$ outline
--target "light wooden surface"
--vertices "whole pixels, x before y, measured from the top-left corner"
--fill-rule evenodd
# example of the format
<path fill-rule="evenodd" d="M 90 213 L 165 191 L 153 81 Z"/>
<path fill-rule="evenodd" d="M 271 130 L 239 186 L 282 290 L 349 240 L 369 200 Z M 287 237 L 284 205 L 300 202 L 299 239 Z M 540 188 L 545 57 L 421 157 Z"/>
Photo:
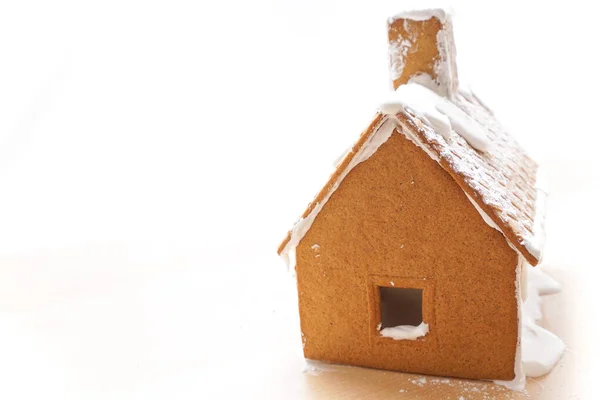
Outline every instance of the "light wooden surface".
<path fill-rule="evenodd" d="M 490 383 L 429 377 L 341 366 L 326 366 L 301 372 L 305 365 L 301 353 L 294 281 L 274 254 L 275 243 L 249 242 L 232 247 L 185 248 L 171 244 L 122 242 L 102 243 L 60 250 L 48 250 L 0 259 L 0 398 L 89 399 L 225 399 L 236 398 L 261 399 L 504 399 L 594 399 L 598 394 L 595 378 L 599 370 L 595 361 L 598 350 L 598 323 L 593 318 L 600 295 L 596 289 L 593 253 L 595 235 L 574 234 L 594 222 L 592 188 L 567 191 L 571 181 L 559 179 L 557 190 L 550 205 L 548 252 L 544 268 L 564 286 L 564 292 L 544 299 L 545 325 L 565 340 L 568 349 L 558 366 L 548 376 L 529 380 L 526 394 L 515 393 Z M 565 172 L 585 171 L 576 165 Z"/>
<path fill-rule="evenodd" d="M 219 274 L 204 269 L 196 252 L 179 250 L 179 254 L 160 255 L 143 246 L 104 245 L 71 250 L 44 252 L 35 255 L 2 260 L 0 372 L 3 377 L 0 393 L 20 393 L 25 398 L 139 398 L 170 398 L 172 392 L 178 398 L 229 398 L 237 394 L 252 398 L 343 399 L 459 399 L 525 398 L 554 399 L 576 398 L 582 387 L 576 378 L 586 352 L 586 343 L 577 332 L 577 314 L 567 312 L 581 306 L 569 271 L 553 268 L 547 270 L 566 287 L 562 293 L 545 299 L 546 325 L 565 340 L 569 349 L 557 367 L 546 377 L 528 380 L 527 394 L 519 394 L 490 383 L 423 376 L 342 366 L 323 365 L 306 367 L 302 358 L 292 279 L 282 271 L 261 269 L 256 264 L 245 272 L 238 269 L 242 264 L 223 265 Z M 280 286 L 276 288 L 265 286 L 266 281 Z"/>

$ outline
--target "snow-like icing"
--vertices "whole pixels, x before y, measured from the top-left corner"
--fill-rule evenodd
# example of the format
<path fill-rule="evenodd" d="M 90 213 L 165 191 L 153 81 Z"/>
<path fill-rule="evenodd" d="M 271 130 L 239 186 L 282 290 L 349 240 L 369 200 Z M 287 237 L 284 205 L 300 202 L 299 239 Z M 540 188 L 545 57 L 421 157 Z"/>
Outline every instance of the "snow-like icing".
<path fill-rule="evenodd" d="M 348 153 L 352 148 L 352 146 L 348 146 L 350 147 L 345 148 L 343 152 L 336 158 L 335 159 L 332 165 L 333 165 L 334 168 L 338 168 L 337 167 L 342 161 L 346 156 Z"/>
<path fill-rule="evenodd" d="M 517 337 L 517 343 L 515 355 L 514 372 L 515 376 L 513 380 L 510 381 L 494 380 L 494 383 L 504 386 L 512 390 L 519 391 L 525 390 L 526 378 L 522 363 L 522 355 L 523 313 L 523 304 L 521 285 L 522 273 L 525 262 L 524 256 L 519 255 L 517 265 L 515 271 L 515 294 L 517 305 L 517 325 L 518 330 Z"/>
<path fill-rule="evenodd" d="M 388 52 L 390 60 L 390 76 L 392 80 L 396 80 L 402 75 L 405 65 L 405 59 L 409 49 L 412 45 L 412 42 L 406 39 L 403 39 L 397 42 L 389 42 Z"/>
<path fill-rule="evenodd" d="M 443 97 L 423 85 L 414 82 L 410 82 L 398 87 L 386 101 L 380 107 L 381 112 L 388 115 L 395 115 L 403 111 L 408 111 L 429 125 L 447 141 L 454 131 L 461 136 L 474 148 L 485 153 L 491 145 L 484 128 L 470 117 L 461 109 Z"/>
<path fill-rule="evenodd" d="M 442 20 L 443 24 L 443 28 L 437 33 L 436 37 L 440 58 L 434 65 L 434 71 L 437 77 L 436 81 L 439 85 L 441 89 L 445 91 L 450 96 L 455 92 L 458 86 L 458 80 L 456 68 L 456 52 L 450 18 L 445 21 Z"/>
<path fill-rule="evenodd" d="M 427 144 L 423 143 L 413 132 L 413 128 L 402 126 L 400 132 L 422 149 L 439 164 L 443 158 L 456 171 L 465 177 L 465 181 L 480 196 L 480 200 L 491 208 L 501 220 L 511 227 L 534 257 L 541 257 L 541 249 L 544 241 L 543 228 L 543 217 L 546 211 L 542 208 L 545 191 L 540 186 L 535 207 L 525 197 L 523 207 L 530 207 L 536 214 L 536 228 L 526 229 L 527 224 L 533 224 L 522 209 L 515 207 L 518 200 L 507 187 L 514 184 L 510 175 L 498 174 L 496 169 L 503 166 L 496 162 L 495 171 L 489 166 L 493 161 L 474 157 L 468 145 L 461 145 L 456 139 L 462 135 L 454 135 L 453 125 L 450 118 L 439 110 L 453 115 L 454 122 L 467 115 L 464 110 L 469 110 L 469 115 L 475 115 L 480 126 L 489 122 L 489 132 L 498 136 L 501 146 L 493 146 L 487 151 L 492 153 L 491 157 L 500 160 L 505 157 L 512 161 L 519 154 L 511 155 L 514 141 L 494 124 L 493 116 L 488 113 L 477 113 L 482 107 L 470 109 L 463 103 L 461 107 L 456 107 L 445 99 L 415 82 L 402 86 L 395 93 L 406 93 L 405 98 L 400 101 L 392 101 L 384 104 L 381 111 L 395 116 L 385 123 L 385 129 L 376 128 L 361 150 L 353 158 L 349 166 L 342 172 L 330 191 L 313 209 L 305 218 L 299 220 L 292 229 L 291 238 L 282 251 L 282 256 L 289 259 L 290 269 L 295 266 L 293 254 L 289 254 L 291 249 L 295 248 L 312 224 L 315 218 L 329 198 L 352 168 L 367 159 L 391 136 L 395 124 L 399 123 L 395 115 L 408 103 L 407 111 L 410 118 L 416 114 L 426 122 L 422 127 Z M 498 226 L 481 207 L 475 207 L 485 222 L 496 229 L 500 230 Z M 453 124 L 464 128 L 469 128 L 477 124 L 473 120 L 463 124 Z M 442 101 L 443 107 L 432 107 L 427 101 L 428 97 L 435 104 Z M 425 98 L 424 102 L 419 98 L 411 98 L 410 91 L 416 92 L 420 96 Z M 426 84 L 426 79 L 420 79 Z M 434 146 L 438 151 L 433 151 Z M 520 190 L 518 185 L 515 190 Z"/>
<path fill-rule="evenodd" d="M 320 202 L 316 204 L 310 213 L 304 218 L 299 219 L 295 224 L 290 233 L 290 239 L 283 249 L 281 255 L 291 271 L 295 270 L 296 262 L 295 251 L 298 244 L 308 231 L 312 225 L 316 217 L 320 212 L 331 196 L 339 186 L 349 172 L 357 165 L 370 158 L 377 150 L 381 145 L 387 141 L 396 127 L 396 124 L 390 120 L 385 120 L 380 127 L 374 130 L 371 136 L 353 158 L 347 168 L 342 172 L 329 192 Z"/>
<path fill-rule="evenodd" d="M 446 94 L 440 87 L 437 82 L 434 81 L 429 74 L 419 73 L 414 75 L 409 79 L 408 83 L 418 84 L 427 88 L 436 93 L 440 96 L 446 96 Z"/>
<path fill-rule="evenodd" d="M 418 326 L 404 325 L 397 326 L 393 327 L 387 327 L 380 330 L 381 336 L 391 338 L 395 340 L 415 340 L 426 335 L 429 331 L 429 326 L 426 322 L 421 322 Z"/>
<path fill-rule="evenodd" d="M 281 254 L 281 256 L 285 262 L 288 267 L 288 269 L 292 274 L 295 278 L 296 274 L 296 270 L 295 272 L 296 264 L 296 249 L 297 245 L 294 245 L 287 248 L 287 252 L 285 249 Z"/>
<path fill-rule="evenodd" d="M 458 93 L 464 97 L 466 99 L 471 102 L 476 102 L 486 109 L 489 113 L 493 115 L 493 111 L 492 110 L 473 90 L 471 86 L 468 86 L 468 88 L 464 86 L 459 86 L 458 91 Z M 463 85 L 463 83 L 460 84 Z"/>
<path fill-rule="evenodd" d="M 433 17 L 437 18 L 441 21 L 443 21 L 452 14 L 450 11 L 445 9 L 438 8 L 436 9 L 424 9 L 412 10 L 404 11 L 388 18 L 388 23 L 391 24 L 395 21 L 399 19 L 405 19 L 417 21 L 422 21 L 427 20 Z"/>
<path fill-rule="evenodd" d="M 524 238 L 523 243 L 529 252 L 540 261 L 542 260 L 542 255 L 545 242 L 545 224 L 547 200 L 549 191 L 549 186 L 548 177 L 545 170 L 542 168 L 538 168 L 536 179 L 536 187 L 535 213 L 532 230 L 534 235 Z"/>
<path fill-rule="evenodd" d="M 478 212 L 481 216 L 485 223 L 496 230 L 502 232 L 498 225 L 494 222 L 488 214 L 473 200 L 471 196 L 466 193 L 465 194 L 474 207 Z"/>
<path fill-rule="evenodd" d="M 492 137 L 493 146 L 481 158 L 475 157 L 463 148 L 455 145 L 448 146 L 448 152 L 441 150 L 448 156 L 446 160 L 452 164 L 454 170 L 466 177 L 465 182 L 481 196 L 483 203 L 493 210 L 493 214 L 501 221 L 504 227 L 509 227 L 526 250 L 539 261 L 544 240 L 543 229 L 539 229 L 540 233 L 536 234 L 533 228 L 534 221 L 533 217 L 538 215 L 541 222 L 546 210 L 541 206 L 541 196 L 536 196 L 535 187 L 539 186 L 535 181 L 535 172 L 539 170 L 537 164 L 527 156 L 515 140 L 504 129 L 491 112 L 478 102 L 474 102 L 462 96 L 455 96 L 452 101 L 476 120 L 487 128 Z M 536 246 L 540 251 L 535 251 L 534 247 L 527 248 L 527 243 L 535 242 L 540 243 Z M 535 203 L 536 198 L 540 201 L 539 205 Z M 459 156 L 453 158 L 452 153 Z"/>
<path fill-rule="evenodd" d="M 560 338 L 551 332 L 541 327 L 537 324 L 542 318 L 541 304 L 542 300 L 542 296 L 554 294 L 560 292 L 560 285 L 552 278 L 543 272 L 542 268 L 537 268 L 527 265 L 527 273 L 528 297 L 524 302 L 522 308 L 522 349 L 522 360 L 525 373 L 528 377 L 538 377 L 547 374 L 560 359 L 565 349 L 565 345 Z"/>
<path fill-rule="evenodd" d="M 522 267 L 525 277 L 524 281 L 527 286 L 527 299 L 522 299 L 517 286 L 517 298 L 519 310 L 519 333 L 517 353 L 515 364 L 515 379 L 511 381 L 493 381 L 514 390 L 523 390 L 525 386 L 525 377 L 538 377 L 549 373 L 560 359 L 565 349 L 565 345 L 558 336 L 538 325 L 542 318 L 541 297 L 558 293 L 561 289 L 559 284 L 539 267 L 535 268 L 530 265 L 520 255 L 517 270 L 518 277 Z"/>
<path fill-rule="evenodd" d="M 431 149 L 426 146 L 412 131 L 412 130 L 399 120 L 394 117 L 394 118 L 401 129 L 399 131 L 406 137 L 410 140 L 418 147 L 426 153 L 430 158 L 439 163 L 440 159 L 437 154 L 431 151 Z"/>

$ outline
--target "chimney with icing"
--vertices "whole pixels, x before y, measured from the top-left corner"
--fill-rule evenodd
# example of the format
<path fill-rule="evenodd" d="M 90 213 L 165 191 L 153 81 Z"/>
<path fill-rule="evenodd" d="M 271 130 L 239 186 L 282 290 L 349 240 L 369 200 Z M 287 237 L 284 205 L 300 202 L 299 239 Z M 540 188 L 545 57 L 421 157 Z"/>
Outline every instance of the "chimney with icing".
<path fill-rule="evenodd" d="M 408 83 L 411 79 L 416 80 L 443 95 L 447 95 L 456 91 L 458 86 L 455 57 L 455 49 L 451 19 L 449 13 L 442 9 L 431 9 L 405 12 L 396 15 L 388 19 L 389 58 L 391 79 L 394 90 L 401 85 Z"/>

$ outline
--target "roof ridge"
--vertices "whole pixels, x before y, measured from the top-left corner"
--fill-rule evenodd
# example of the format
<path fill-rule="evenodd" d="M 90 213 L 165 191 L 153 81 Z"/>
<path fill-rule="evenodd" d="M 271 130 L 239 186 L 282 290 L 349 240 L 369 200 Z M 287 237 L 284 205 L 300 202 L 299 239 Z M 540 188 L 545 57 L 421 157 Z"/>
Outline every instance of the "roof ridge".
<path fill-rule="evenodd" d="M 445 139 L 409 110 L 400 111 L 392 120 L 399 121 L 403 129 L 399 130 L 437 162 L 458 184 L 480 213 L 485 222 L 502 232 L 509 244 L 527 259 L 530 264 L 535 265 L 540 261 L 543 244 L 543 223 L 545 212 L 541 204 L 545 201 L 545 192 L 536 190 L 536 178 L 531 176 L 537 174 L 538 166 L 500 126 L 493 116 L 483 105 L 464 97 L 452 99 L 454 104 L 479 123 L 488 126 L 487 133 L 492 144 L 489 153 L 479 153 L 469 145 L 463 137 L 457 134 Z M 378 132 L 393 118 L 378 113 L 333 172 L 325 185 L 310 204 L 279 247 L 278 253 L 286 258 L 302 239 L 321 209 L 346 176 L 356 165 L 369 158 L 397 127 L 382 133 Z M 373 143 L 369 144 L 378 133 L 382 135 Z M 292 268 L 293 260 L 288 260 L 288 264 Z"/>

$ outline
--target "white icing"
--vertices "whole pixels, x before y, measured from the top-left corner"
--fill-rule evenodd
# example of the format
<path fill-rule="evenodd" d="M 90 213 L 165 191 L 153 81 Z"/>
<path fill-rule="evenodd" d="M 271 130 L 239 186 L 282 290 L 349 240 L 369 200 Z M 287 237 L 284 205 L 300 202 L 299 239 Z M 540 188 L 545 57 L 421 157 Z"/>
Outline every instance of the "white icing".
<path fill-rule="evenodd" d="M 438 156 L 422 143 L 418 137 L 403 123 L 394 116 L 393 118 L 398 125 L 402 129 L 398 130 L 408 139 L 414 144 L 426 153 L 430 158 L 439 163 L 440 160 Z"/>
<path fill-rule="evenodd" d="M 450 16 L 451 12 L 448 10 L 438 8 L 436 9 L 424 9 L 404 11 L 388 18 L 388 23 L 391 24 L 395 21 L 399 19 L 407 19 L 417 21 L 424 21 L 434 17 L 438 18 L 442 22 L 446 20 L 446 18 Z"/>
<path fill-rule="evenodd" d="M 493 381 L 514 390 L 523 390 L 525 386 L 525 381 L 521 376 L 536 377 L 544 375 L 551 371 L 564 353 L 565 346 L 561 339 L 551 332 L 538 325 L 542 318 L 541 303 L 541 296 L 555 294 L 560 292 L 560 285 L 552 278 L 543 272 L 540 267 L 535 268 L 528 264 L 523 257 L 519 256 L 519 265 L 517 275 L 523 267 L 527 286 L 527 298 L 522 301 L 517 285 L 517 298 L 519 307 L 519 344 L 515 364 L 515 379 L 511 381 Z"/>
<path fill-rule="evenodd" d="M 409 49 L 412 45 L 412 42 L 406 39 L 403 39 L 398 42 L 389 42 L 388 52 L 390 60 L 390 76 L 392 81 L 398 79 L 402 75 L 405 65 L 405 59 Z"/>
<path fill-rule="evenodd" d="M 527 249 L 538 261 L 542 261 L 543 250 L 545 243 L 545 223 L 547 200 L 549 189 L 548 177 L 544 169 L 540 167 L 538 167 L 536 178 L 536 190 L 535 213 L 532 230 L 534 235 L 528 237 L 523 240 L 523 244 Z"/>
<path fill-rule="evenodd" d="M 423 73 L 419 73 L 414 75 L 409 79 L 408 83 L 413 83 L 418 84 L 427 88 L 441 96 L 445 96 L 445 93 L 441 89 L 437 82 L 434 81 L 429 74 Z"/>
<path fill-rule="evenodd" d="M 523 309 L 520 284 L 521 284 L 521 272 L 526 262 L 524 257 L 519 254 L 517 265 L 515 271 L 515 293 L 517 304 L 517 326 L 518 330 L 517 337 L 517 343 L 514 366 L 514 372 L 515 376 L 513 380 L 509 381 L 495 380 L 492 382 L 506 387 L 512 390 L 521 391 L 525 389 L 526 377 L 522 363 L 522 337 L 523 331 L 522 327 L 523 315 Z"/>
<path fill-rule="evenodd" d="M 380 106 L 381 112 L 388 115 L 395 115 L 403 111 L 409 111 L 431 127 L 445 139 L 449 140 L 453 132 L 461 136 L 474 148 L 485 153 L 489 149 L 490 143 L 485 132 L 485 128 L 471 118 L 462 110 L 442 96 L 422 85 L 413 82 L 399 86 L 397 90 L 393 92 L 389 99 Z"/>
<path fill-rule="evenodd" d="M 334 372 L 339 370 L 339 366 L 305 358 L 304 361 L 305 361 L 301 368 L 301 372 L 306 373 L 310 375 L 319 375 L 324 372 Z"/>
<path fill-rule="evenodd" d="M 437 77 L 436 81 L 441 89 L 448 95 L 450 95 L 455 92 L 458 85 L 458 79 L 456 71 L 456 61 L 455 63 L 456 54 L 450 20 L 447 21 L 443 21 L 443 29 L 439 30 L 436 36 L 438 50 L 440 57 L 436 62 L 434 66 L 434 71 Z"/>
<path fill-rule="evenodd" d="M 355 166 L 368 159 L 374 154 L 381 145 L 387 141 L 396 127 L 394 121 L 388 119 L 383 122 L 381 126 L 375 129 L 371 136 L 353 158 L 350 163 L 337 179 L 333 186 L 322 200 L 314 206 L 311 212 L 304 218 L 299 219 L 293 227 L 290 235 L 290 239 L 282 251 L 281 255 L 290 270 L 294 270 L 296 265 L 295 254 L 295 250 L 297 246 L 313 224 L 314 220 L 331 196 L 339 186 L 346 176 Z"/>
<path fill-rule="evenodd" d="M 465 192 L 465 194 L 474 207 L 478 212 L 481 216 L 485 223 L 491 227 L 499 231 L 504 235 L 499 227 L 483 209 L 475 202 L 469 194 Z"/>
<path fill-rule="evenodd" d="M 473 103 L 478 103 L 484 108 L 491 114 L 493 115 L 494 114 L 491 108 L 478 96 L 476 94 L 473 90 L 471 86 L 469 84 L 468 88 L 463 86 L 459 86 L 458 90 L 459 94 L 463 96 L 464 98 Z"/>
<path fill-rule="evenodd" d="M 296 264 L 296 246 L 292 246 L 287 252 L 282 252 L 281 255 L 285 262 L 288 267 L 288 269 L 292 274 L 295 278 L 296 270 L 295 272 Z"/>
<path fill-rule="evenodd" d="M 385 328 L 380 331 L 381 336 L 391 338 L 395 340 L 416 340 L 417 338 L 424 337 L 429 331 L 429 326 L 426 322 L 421 322 L 421 324 L 417 326 L 406 325 L 402 325 L 393 327 L 389 327 Z"/>
<path fill-rule="evenodd" d="M 346 156 L 352 148 L 352 146 L 351 146 L 349 147 L 348 147 L 334 160 L 333 165 L 334 168 L 338 168 L 337 167 L 342 161 Z"/>
<path fill-rule="evenodd" d="M 523 304 L 522 327 L 523 332 L 522 339 L 523 354 L 522 359 L 524 371 L 528 377 L 538 377 L 547 374 L 560 359 L 565 349 L 565 345 L 559 337 L 536 324 L 542 319 L 541 303 L 542 301 L 541 296 L 558 293 L 560 290 L 560 285 L 553 279 L 539 268 L 534 268 L 527 264 L 528 274 L 528 296 Z"/>

